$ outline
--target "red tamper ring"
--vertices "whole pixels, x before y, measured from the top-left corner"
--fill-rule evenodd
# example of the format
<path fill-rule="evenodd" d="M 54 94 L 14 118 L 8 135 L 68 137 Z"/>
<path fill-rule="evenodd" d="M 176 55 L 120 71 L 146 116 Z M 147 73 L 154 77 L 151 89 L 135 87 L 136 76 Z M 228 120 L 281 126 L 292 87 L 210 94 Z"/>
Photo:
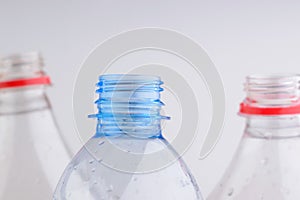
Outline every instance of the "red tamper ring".
<path fill-rule="evenodd" d="M 41 77 L 25 79 L 10 80 L 8 81 L 0 82 L 0 89 L 7 88 L 19 87 L 23 86 L 34 85 L 49 85 L 51 83 L 50 78 L 51 77 L 45 76 L 41 76 Z"/>
<path fill-rule="evenodd" d="M 257 107 L 251 106 L 247 104 L 243 103 L 240 104 L 240 112 L 241 114 L 260 115 L 283 115 L 296 114 L 300 114 L 300 102 L 298 102 L 294 105 L 290 105 L 285 107 Z"/>

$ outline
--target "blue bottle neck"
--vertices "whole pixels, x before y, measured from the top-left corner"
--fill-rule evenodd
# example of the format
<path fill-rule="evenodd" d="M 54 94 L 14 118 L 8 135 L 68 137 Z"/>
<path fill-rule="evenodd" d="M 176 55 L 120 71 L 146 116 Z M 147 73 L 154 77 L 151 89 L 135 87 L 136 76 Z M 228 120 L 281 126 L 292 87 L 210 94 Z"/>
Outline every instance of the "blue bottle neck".
<path fill-rule="evenodd" d="M 100 77 L 97 86 L 100 88 L 95 92 L 99 93 L 99 98 L 96 102 L 98 109 L 98 113 L 92 116 L 98 118 L 97 132 L 96 136 L 115 136 L 122 135 L 143 138 L 161 137 L 161 120 L 169 118 L 160 115 L 161 106 L 165 105 L 160 100 L 160 92 L 163 90 L 160 86 L 162 82 L 159 77 L 152 76 L 130 75 L 104 75 Z"/>

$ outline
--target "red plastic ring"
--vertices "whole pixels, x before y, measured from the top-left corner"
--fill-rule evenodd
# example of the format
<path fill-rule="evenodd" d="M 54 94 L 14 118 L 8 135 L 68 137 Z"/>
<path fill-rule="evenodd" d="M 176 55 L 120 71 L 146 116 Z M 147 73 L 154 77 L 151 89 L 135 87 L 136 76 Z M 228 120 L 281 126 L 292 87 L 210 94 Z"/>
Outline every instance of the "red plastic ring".
<path fill-rule="evenodd" d="M 298 102 L 297 104 L 285 107 L 269 107 L 265 108 L 259 107 L 254 107 L 241 102 L 240 106 L 240 112 L 241 114 L 260 115 L 283 115 L 296 114 L 300 114 L 300 103 Z"/>
<path fill-rule="evenodd" d="M 49 85 L 51 83 L 50 78 L 51 77 L 45 76 L 41 76 L 41 77 L 26 79 L 11 80 L 9 81 L 0 82 L 0 89 L 7 88 L 19 87 L 23 86 L 34 85 Z"/>

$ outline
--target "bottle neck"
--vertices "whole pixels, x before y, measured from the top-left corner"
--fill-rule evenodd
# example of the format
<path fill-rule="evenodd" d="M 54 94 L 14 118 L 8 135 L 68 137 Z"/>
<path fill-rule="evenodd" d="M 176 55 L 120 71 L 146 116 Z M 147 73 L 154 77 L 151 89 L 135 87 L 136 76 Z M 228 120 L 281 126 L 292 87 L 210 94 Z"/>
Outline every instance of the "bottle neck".
<path fill-rule="evenodd" d="M 245 133 L 254 137 L 269 138 L 286 138 L 300 136 L 300 76 L 297 74 L 279 75 L 274 74 L 272 75 L 253 75 L 246 78 L 245 89 L 247 96 L 240 106 L 240 114 L 246 117 L 247 121 L 246 129 Z"/>
<path fill-rule="evenodd" d="M 126 117 L 120 118 L 122 117 L 117 117 L 118 119 L 113 120 L 103 119 L 99 119 L 97 125 L 97 134 L 95 135 L 116 136 L 123 136 L 139 138 L 145 138 L 160 137 L 161 135 L 161 124 L 160 126 L 161 121 L 156 119 L 141 119 L 139 120 L 131 118 Z"/>
<path fill-rule="evenodd" d="M 278 107 L 291 106 L 300 101 L 300 75 L 256 75 L 248 76 L 246 80 L 245 86 L 245 90 L 247 94 L 247 97 L 244 102 L 246 104 L 255 107 L 266 107 L 271 108 Z"/>
<path fill-rule="evenodd" d="M 296 114 L 294 115 L 288 115 L 266 116 L 251 116 L 247 116 L 246 121 L 246 126 L 245 133 L 248 135 L 255 137 L 273 139 L 285 138 L 298 137 L 300 136 L 300 114 Z"/>
<path fill-rule="evenodd" d="M 33 86 L 19 87 L 7 89 L 0 89 L 0 115 L 21 113 L 50 108 L 50 106 L 49 102 L 45 93 L 45 86 L 41 85 L 36 85 L 38 86 Z"/>
<path fill-rule="evenodd" d="M 98 85 L 100 89 L 96 90 L 99 94 L 99 98 L 96 102 L 98 109 L 98 113 L 91 116 L 98 118 L 97 133 L 99 135 L 113 136 L 118 135 L 128 136 L 142 138 L 161 137 L 161 120 L 169 118 L 160 115 L 161 106 L 165 105 L 160 100 L 160 93 L 162 89 L 160 86 L 162 83 L 159 77 L 151 76 L 129 75 L 104 75 L 100 77 Z"/>

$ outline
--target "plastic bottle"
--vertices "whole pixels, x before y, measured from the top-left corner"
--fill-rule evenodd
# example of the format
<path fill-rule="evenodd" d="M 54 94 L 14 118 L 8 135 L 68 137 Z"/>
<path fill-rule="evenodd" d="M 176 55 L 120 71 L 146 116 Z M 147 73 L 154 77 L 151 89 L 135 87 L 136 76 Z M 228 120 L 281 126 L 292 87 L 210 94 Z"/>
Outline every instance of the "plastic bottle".
<path fill-rule="evenodd" d="M 202 199 L 197 184 L 184 163 L 170 145 L 163 137 L 161 130 L 161 120 L 169 118 L 160 115 L 160 111 L 163 104 L 160 100 L 161 82 L 160 78 L 155 76 L 131 75 L 104 75 L 100 76 L 98 86 L 100 87 L 97 91 L 100 97 L 96 102 L 99 112 L 91 117 L 97 118 L 98 122 L 96 134 L 89 140 L 69 165 L 65 171 L 57 187 L 54 197 L 55 200 L 80 200 L 84 199 L 93 200 L 114 200 L 118 199 L 123 200 L 183 200 L 181 199 L 197 200 Z"/>
<path fill-rule="evenodd" d="M 233 199 L 238 200 L 293 200 L 300 199 L 300 192 L 299 188 L 300 182 L 300 160 L 299 156 L 300 148 L 300 75 L 271 75 L 269 76 L 261 75 L 248 76 L 245 86 L 247 97 L 240 106 L 240 114 L 246 118 L 246 126 L 243 137 L 235 155 L 223 178 L 210 195 L 208 200 L 229 200 Z"/>
<path fill-rule="evenodd" d="M 53 192 L 61 174 L 70 159 L 70 155 L 65 147 L 53 116 L 49 102 L 45 93 L 45 89 L 50 83 L 50 78 L 42 71 L 43 63 L 41 56 L 37 53 L 14 54 L 2 59 L 0 69 L 0 199 L 7 200 L 12 200 L 21 199 L 32 200 L 51 199 Z"/>

